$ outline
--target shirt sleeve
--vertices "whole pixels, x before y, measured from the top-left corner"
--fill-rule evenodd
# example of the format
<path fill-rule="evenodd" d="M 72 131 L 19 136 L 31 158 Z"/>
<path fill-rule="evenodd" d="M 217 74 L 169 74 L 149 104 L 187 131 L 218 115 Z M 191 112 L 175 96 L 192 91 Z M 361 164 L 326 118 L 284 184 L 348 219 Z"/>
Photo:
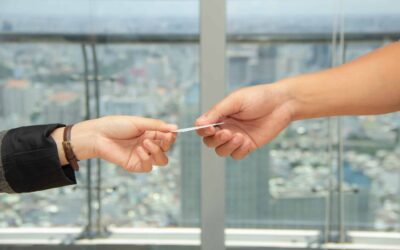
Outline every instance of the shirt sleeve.
<path fill-rule="evenodd" d="M 31 192 L 70 185 L 76 184 L 76 180 L 74 171 L 70 165 L 65 166 L 61 166 L 58 155 L 57 146 L 50 134 L 57 128 L 65 126 L 61 124 L 50 124 L 48 125 L 41 125 L 22 127 L 10 130 L 4 133 L 0 143 L 1 156 L 0 171 L 0 192 L 13 193 L 18 193 Z"/>

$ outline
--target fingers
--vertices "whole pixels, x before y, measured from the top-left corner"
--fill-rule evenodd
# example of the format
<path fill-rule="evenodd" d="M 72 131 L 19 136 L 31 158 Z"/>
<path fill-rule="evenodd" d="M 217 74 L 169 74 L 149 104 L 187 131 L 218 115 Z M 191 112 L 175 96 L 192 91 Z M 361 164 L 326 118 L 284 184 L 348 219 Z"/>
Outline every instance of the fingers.
<path fill-rule="evenodd" d="M 235 134 L 232 139 L 221 145 L 216 148 L 215 150 L 218 155 L 224 157 L 231 155 L 234 151 L 240 148 L 244 141 L 244 139 L 243 135 L 239 134 Z"/>
<path fill-rule="evenodd" d="M 144 140 L 149 139 L 153 141 L 157 141 L 157 144 L 160 145 L 165 152 L 169 150 L 172 144 L 176 141 L 176 137 L 177 137 L 176 133 L 168 133 L 157 131 L 149 131 L 145 133 L 143 137 Z"/>
<path fill-rule="evenodd" d="M 220 102 L 213 107 L 207 112 L 198 118 L 196 122 L 196 125 L 201 126 L 201 125 L 205 125 L 210 123 L 214 123 L 219 121 L 225 117 L 238 113 L 240 111 L 241 103 L 241 98 L 235 93 L 233 93 L 225 98 Z"/>
<path fill-rule="evenodd" d="M 207 127 L 209 128 L 200 129 L 195 132 L 200 136 L 205 137 L 215 135 L 216 133 L 219 129 L 218 127 Z M 196 125 L 198 125 L 197 123 L 196 121 Z"/>
<path fill-rule="evenodd" d="M 231 131 L 224 129 L 226 130 L 221 130 L 217 132 L 214 136 L 209 136 L 204 138 L 203 141 L 205 145 L 211 148 L 215 148 L 215 151 L 219 156 L 224 157 L 230 156 L 236 160 L 240 160 L 244 158 L 251 153 L 252 149 L 252 142 L 241 134 L 240 133 L 232 134 Z"/>
<path fill-rule="evenodd" d="M 231 155 L 232 158 L 236 160 L 240 160 L 244 158 L 251 153 L 252 150 L 251 143 L 249 140 L 244 140 L 244 141 L 240 147 L 234 151 Z"/>
<path fill-rule="evenodd" d="M 150 140 L 148 139 L 146 139 L 143 144 L 144 144 L 145 149 L 150 153 L 152 161 L 153 164 L 159 166 L 164 166 L 168 164 L 168 158 L 165 154 L 161 147 Z"/>
<path fill-rule="evenodd" d="M 160 145 L 157 145 L 157 143 L 148 139 L 143 142 L 143 146 L 139 146 L 135 149 L 133 154 L 131 155 L 127 165 L 127 166 L 124 168 L 130 172 L 142 173 L 145 172 L 151 172 L 153 168 L 153 165 L 164 166 L 168 164 L 168 159 Z"/>
<path fill-rule="evenodd" d="M 139 130 L 144 131 L 154 131 L 171 132 L 177 129 L 177 126 L 173 124 L 168 124 L 161 120 L 148 118 L 140 117 L 131 117 L 132 120 L 135 125 Z"/>
<path fill-rule="evenodd" d="M 136 150 L 137 155 L 138 155 L 140 160 L 139 167 L 137 167 L 135 172 L 150 172 L 152 169 L 152 160 L 150 156 L 141 145 Z"/>
<path fill-rule="evenodd" d="M 228 130 L 224 129 L 217 131 L 214 136 L 210 136 L 204 137 L 203 141 L 205 144 L 207 146 L 211 148 L 215 148 L 222 145 L 229 141 L 233 137 L 232 133 Z"/>

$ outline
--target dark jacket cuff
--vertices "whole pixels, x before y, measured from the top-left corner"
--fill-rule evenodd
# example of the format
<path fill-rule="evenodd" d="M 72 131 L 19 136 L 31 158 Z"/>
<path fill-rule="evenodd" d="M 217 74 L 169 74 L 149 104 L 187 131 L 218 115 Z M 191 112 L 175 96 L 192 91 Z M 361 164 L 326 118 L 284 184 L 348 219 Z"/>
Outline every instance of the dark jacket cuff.
<path fill-rule="evenodd" d="M 48 125 L 40 125 L 16 128 L 8 131 L 3 140 L 1 150 L 1 154 L 5 176 L 6 180 L 14 191 L 18 193 L 36 191 L 58 187 L 74 184 L 76 183 L 75 173 L 70 165 L 62 167 L 60 163 L 56 144 L 50 135 L 56 128 L 66 126 L 61 124 L 52 124 Z"/>

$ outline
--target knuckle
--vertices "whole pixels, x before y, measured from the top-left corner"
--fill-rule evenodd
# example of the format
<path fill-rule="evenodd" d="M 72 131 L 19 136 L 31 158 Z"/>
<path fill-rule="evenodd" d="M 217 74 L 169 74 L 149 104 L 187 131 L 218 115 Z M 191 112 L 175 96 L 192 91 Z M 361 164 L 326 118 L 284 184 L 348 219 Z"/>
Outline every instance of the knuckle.
<path fill-rule="evenodd" d="M 150 156 L 147 154 L 146 154 L 142 156 L 142 160 L 145 162 L 148 162 L 150 160 Z"/>
<path fill-rule="evenodd" d="M 147 166 L 143 169 L 145 173 L 148 173 L 152 171 L 152 166 L 150 165 L 151 166 Z"/>
<path fill-rule="evenodd" d="M 157 154 L 161 152 L 160 146 L 154 146 L 153 151 L 153 153 Z"/>
<path fill-rule="evenodd" d="M 232 154 L 231 157 L 235 160 L 241 160 L 245 158 L 247 156 L 244 154 Z"/>
<path fill-rule="evenodd" d="M 210 138 L 203 138 L 203 140 L 204 144 L 208 147 L 211 147 L 211 143 Z"/>
<path fill-rule="evenodd" d="M 232 154 L 231 157 L 235 160 L 240 160 L 241 158 L 241 156 L 237 154 Z"/>
<path fill-rule="evenodd" d="M 168 163 L 168 158 L 164 158 L 166 159 L 162 159 L 159 163 L 160 166 L 166 166 Z"/>
<path fill-rule="evenodd" d="M 216 152 L 218 156 L 225 157 L 226 156 L 226 152 L 225 154 L 222 150 L 219 149 L 216 149 L 215 152 Z"/>

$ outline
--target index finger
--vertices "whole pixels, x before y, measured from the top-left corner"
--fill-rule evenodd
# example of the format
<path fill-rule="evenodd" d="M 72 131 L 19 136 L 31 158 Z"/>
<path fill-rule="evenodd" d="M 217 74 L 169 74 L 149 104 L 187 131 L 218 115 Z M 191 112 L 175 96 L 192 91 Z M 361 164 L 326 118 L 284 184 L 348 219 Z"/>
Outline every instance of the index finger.
<path fill-rule="evenodd" d="M 241 104 L 241 100 L 240 95 L 238 95 L 236 91 L 226 97 L 222 100 L 216 104 L 208 111 L 202 115 L 196 120 L 196 124 L 199 125 L 204 125 L 212 123 L 216 123 L 224 119 L 224 118 L 237 113 L 240 112 Z"/>
<path fill-rule="evenodd" d="M 216 134 L 220 129 L 219 127 L 213 127 L 215 126 L 211 127 L 200 129 L 196 131 L 199 136 L 203 137 L 212 136 Z"/>
<path fill-rule="evenodd" d="M 173 124 L 169 124 L 161 120 L 148 118 L 140 117 L 132 117 L 133 122 L 138 129 L 142 131 L 144 131 L 149 130 L 154 131 L 171 132 L 177 129 L 177 125 Z"/>

